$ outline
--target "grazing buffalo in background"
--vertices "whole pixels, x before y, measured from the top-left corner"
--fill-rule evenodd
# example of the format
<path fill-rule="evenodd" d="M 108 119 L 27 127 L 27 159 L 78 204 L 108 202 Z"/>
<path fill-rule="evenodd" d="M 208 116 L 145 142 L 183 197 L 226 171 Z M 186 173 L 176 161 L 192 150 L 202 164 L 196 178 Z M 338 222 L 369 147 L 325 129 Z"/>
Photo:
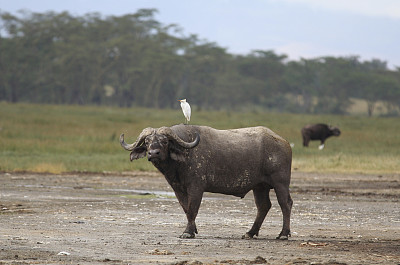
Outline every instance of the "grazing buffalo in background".
<path fill-rule="evenodd" d="M 204 192 L 218 193 L 237 196 L 242 198 L 252 189 L 257 207 L 257 215 L 253 226 L 243 237 L 251 238 L 258 233 L 263 222 L 272 205 L 269 196 L 270 189 L 274 189 L 283 214 L 283 227 L 277 239 L 287 239 L 290 234 L 290 215 L 293 202 L 289 193 L 289 188 L 291 173 L 292 152 L 288 142 L 268 128 L 258 127 L 227 130 L 219 130 L 204 126 L 181 125 L 169 127 L 153 128 L 145 128 L 133 144 L 124 143 L 124 135 L 120 135 L 120 144 L 126 150 L 131 151 L 130 157 L 131 161 L 147 156 L 149 161 L 163 174 L 173 189 L 186 215 L 188 224 L 180 238 L 194 238 L 197 231 L 195 222 Z"/>
<path fill-rule="evenodd" d="M 302 128 L 301 132 L 303 140 L 303 146 L 308 147 L 309 141 L 312 140 L 320 140 L 321 142 L 319 148 L 321 151 L 324 147 L 325 140 L 329 137 L 333 135 L 334 136 L 339 136 L 341 133 L 338 127 L 329 126 L 325 124 L 313 124 L 311 125 L 306 125 L 306 126 Z"/>

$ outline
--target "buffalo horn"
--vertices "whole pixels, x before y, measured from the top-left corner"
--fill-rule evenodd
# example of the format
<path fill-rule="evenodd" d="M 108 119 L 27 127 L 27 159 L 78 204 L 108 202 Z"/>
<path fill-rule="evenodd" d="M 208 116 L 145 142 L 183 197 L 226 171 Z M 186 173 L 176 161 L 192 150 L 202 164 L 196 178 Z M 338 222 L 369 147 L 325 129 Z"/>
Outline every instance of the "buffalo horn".
<path fill-rule="evenodd" d="M 120 143 L 122 147 L 126 150 L 131 151 L 138 146 L 140 146 L 143 142 L 147 136 L 153 134 L 155 131 L 155 129 L 148 127 L 149 128 L 145 128 L 140 134 L 136 141 L 132 144 L 128 144 L 124 142 L 124 134 L 121 134 L 120 137 Z"/>
<path fill-rule="evenodd" d="M 169 138 L 174 140 L 180 145 L 183 147 L 188 149 L 193 148 L 197 146 L 200 140 L 200 137 L 198 133 L 196 133 L 196 137 L 194 141 L 192 142 L 186 142 L 183 140 L 168 127 L 162 127 L 157 130 L 157 131 L 158 134 L 162 134 L 167 136 Z"/>

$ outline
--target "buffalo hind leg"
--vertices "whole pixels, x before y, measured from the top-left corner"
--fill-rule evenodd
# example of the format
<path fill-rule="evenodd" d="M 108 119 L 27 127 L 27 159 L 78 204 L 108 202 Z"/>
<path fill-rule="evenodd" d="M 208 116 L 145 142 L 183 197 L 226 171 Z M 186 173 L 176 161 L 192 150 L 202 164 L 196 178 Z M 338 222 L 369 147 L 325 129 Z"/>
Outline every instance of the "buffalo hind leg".
<path fill-rule="evenodd" d="M 188 221 L 187 226 L 180 238 L 194 238 L 196 233 L 198 233 L 195 221 L 201 203 L 202 197 L 202 192 L 196 192 L 192 193 L 188 192 L 187 207 L 184 207 L 185 213 Z"/>
<path fill-rule="evenodd" d="M 282 230 L 277 238 L 278 239 L 280 239 L 287 240 L 290 235 L 290 220 L 291 210 L 293 202 L 290 195 L 288 185 L 287 185 L 280 184 L 275 187 L 274 187 L 278 201 L 279 204 L 281 208 L 283 216 L 283 226 Z"/>
<path fill-rule="evenodd" d="M 268 188 L 259 188 L 253 190 L 253 193 L 257 210 L 257 215 L 254 223 L 252 227 L 242 238 L 253 238 L 255 234 L 257 237 L 262 224 L 267 214 L 271 207 L 271 202 L 269 197 L 269 193 L 270 189 Z"/>
<path fill-rule="evenodd" d="M 326 139 L 322 138 L 321 141 L 320 145 L 319 146 L 319 150 L 323 150 L 325 145 L 324 144 L 324 143 Z"/>

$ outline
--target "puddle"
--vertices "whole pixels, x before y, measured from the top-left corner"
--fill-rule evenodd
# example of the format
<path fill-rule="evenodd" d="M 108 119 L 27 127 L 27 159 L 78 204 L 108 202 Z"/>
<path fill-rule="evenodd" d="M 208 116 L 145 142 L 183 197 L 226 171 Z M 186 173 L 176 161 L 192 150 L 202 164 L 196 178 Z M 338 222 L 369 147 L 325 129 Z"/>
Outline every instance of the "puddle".
<path fill-rule="evenodd" d="M 123 195 L 144 196 L 153 196 L 156 198 L 176 198 L 175 193 L 170 191 L 148 190 L 127 189 L 109 188 L 104 188 L 78 187 L 61 186 L 41 185 L 15 185 L 18 187 L 31 188 L 35 188 L 58 189 L 64 189 L 69 190 L 73 189 L 97 191 L 104 191 L 120 193 Z M 205 192 L 202 200 L 217 200 L 232 199 L 231 195 L 222 197 L 213 196 L 212 193 Z"/>
<path fill-rule="evenodd" d="M 175 199 L 175 195 L 174 192 L 162 191 L 154 191 L 144 190 L 126 189 L 95 189 L 98 190 L 111 191 L 128 193 L 132 193 L 136 195 L 153 195 L 163 197 L 174 197 Z M 90 189 L 94 190 L 92 188 L 88 188 L 86 189 Z"/>
<path fill-rule="evenodd" d="M 79 187 L 75 187 L 59 186 L 37 185 L 18 185 L 18 187 L 33 188 L 38 188 L 59 189 L 75 189 L 88 190 L 107 191 L 123 193 L 130 193 L 134 195 L 142 195 L 140 196 L 148 195 L 152 195 L 162 197 L 175 197 L 175 196 L 174 192 L 164 191 L 145 190 L 127 189 L 121 189 L 105 188 L 101 188 Z"/>

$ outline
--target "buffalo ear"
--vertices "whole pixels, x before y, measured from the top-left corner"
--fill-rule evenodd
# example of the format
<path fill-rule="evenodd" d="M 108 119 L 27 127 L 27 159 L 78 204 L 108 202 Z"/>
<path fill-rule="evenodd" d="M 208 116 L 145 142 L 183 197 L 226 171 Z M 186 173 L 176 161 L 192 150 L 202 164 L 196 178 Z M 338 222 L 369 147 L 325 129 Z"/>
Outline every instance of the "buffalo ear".
<path fill-rule="evenodd" d="M 185 160 L 185 155 L 183 151 L 176 147 L 176 145 L 171 142 L 169 144 L 169 152 L 171 159 L 172 159 L 179 162 L 184 162 Z"/>
<path fill-rule="evenodd" d="M 170 152 L 170 157 L 174 160 L 179 162 L 183 162 L 185 161 L 185 157 L 184 154 L 183 154 L 179 152 Z"/>
<path fill-rule="evenodd" d="M 146 152 L 147 150 L 146 146 L 142 146 L 134 148 L 132 152 L 130 154 L 130 161 L 131 161 L 142 158 L 146 156 Z"/>

